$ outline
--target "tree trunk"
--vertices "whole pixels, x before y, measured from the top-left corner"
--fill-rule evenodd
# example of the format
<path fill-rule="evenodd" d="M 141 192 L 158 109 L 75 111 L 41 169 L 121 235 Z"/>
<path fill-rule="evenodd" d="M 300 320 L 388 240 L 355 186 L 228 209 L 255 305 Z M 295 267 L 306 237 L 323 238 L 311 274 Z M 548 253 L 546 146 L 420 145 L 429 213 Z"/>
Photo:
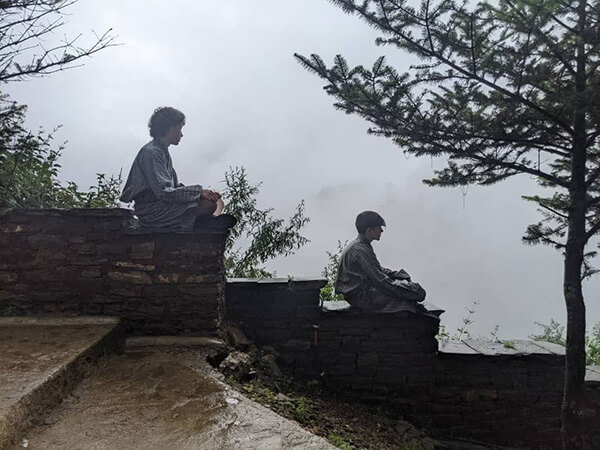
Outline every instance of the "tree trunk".
<path fill-rule="evenodd" d="M 565 366 L 565 378 L 563 402 L 561 410 L 562 426 L 562 441 L 563 449 L 573 450 L 586 448 L 585 443 L 585 433 L 583 416 L 584 406 L 585 348 L 585 306 L 582 293 L 581 272 L 582 267 L 585 229 L 576 222 L 583 221 L 583 216 L 580 220 L 570 219 L 565 259 L 564 282 L 564 294 L 567 310 L 567 336 Z"/>
<path fill-rule="evenodd" d="M 573 143 L 571 159 L 571 177 L 569 189 L 570 204 L 567 240 L 565 254 L 564 279 L 563 286 L 567 312 L 567 337 L 566 348 L 564 393 L 561 411 L 562 427 L 562 449 L 574 450 L 586 448 L 584 412 L 585 345 L 585 307 L 582 290 L 582 268 L 585 246 L 587 242 L 585 217 L 587 208 L 586 167 L 587 152 L 586 137 L 586 57 L 584 43 L 584 33 L 586 25 L 586 0 L 580 0 L 578 7 L 578 38 L 576 60 L 576 66 L 573 120 Z"/>

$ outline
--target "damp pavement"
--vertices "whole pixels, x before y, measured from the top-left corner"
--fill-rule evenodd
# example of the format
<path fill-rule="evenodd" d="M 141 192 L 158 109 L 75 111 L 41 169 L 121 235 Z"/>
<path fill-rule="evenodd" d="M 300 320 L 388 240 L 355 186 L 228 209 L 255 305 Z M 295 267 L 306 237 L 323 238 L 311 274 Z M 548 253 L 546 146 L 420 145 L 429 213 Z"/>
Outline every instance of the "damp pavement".
<path fill-rule="evenodd" d="M 38 425 L 26 431 L 14 449 L 136 449 L 335 449 L 326 440 L 310 433 L 297 424 L 250 400 L 221 381 L 221 375 L 205 361 L 209 350 L 203 347 L 144 346 L 130 348 L 122 355 L 114 354 L 101 358 L 95 371 L 81 382 L 63 402 L 43 417 Z"/>
<path fill-rule="evenodd" d="M 55 405 L 85 374 L 90 361 L 110 347 L 110 344 L 117 341 L 115 333 L 119 320 L 111 318 L 100 318 L 46 319 L 1 317 L 0 322 L 0 448 L 4 448 L 35 420 L 44 414 L 45 410 Z"/>

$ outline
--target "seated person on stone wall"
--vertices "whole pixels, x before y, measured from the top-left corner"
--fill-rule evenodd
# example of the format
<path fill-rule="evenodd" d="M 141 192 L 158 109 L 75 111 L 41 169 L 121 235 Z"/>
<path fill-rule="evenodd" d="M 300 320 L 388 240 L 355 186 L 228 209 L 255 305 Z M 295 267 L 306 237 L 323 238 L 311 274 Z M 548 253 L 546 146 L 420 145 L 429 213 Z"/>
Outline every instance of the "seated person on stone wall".
<path fill-rule="evenodd" d="M 371 211 L 363 211 L 357 216 L 355 224 L 359 236 L 347 246 L 341 254 L 335 286 L 336 293 L 343 295 L 353 308 L 381 313 L 392 313 L 402 311 L 425 311 L 424 306 L 417 304 L 425 299 L 426 292 L 418 283 L 412 282 L 410 275 L 405 270 L 394 271 L 381 266 L 370 243 L 374 240 L 379 240 L 386 222 L 378 213 Z"/>
<path fill-rule="evenodd" d="M 182 128 L 185 124 L 185 115 L 178 110 L 170 107 L 160 107 L 155 110 L 151 117 L 148 125 L 150 134 L 153 139 L 141 148 L 134 161 L 120 199 L 126 203 L 134 201 L 134 210 L 142 227 L 173 228 L 185 231 L 191 231 L 195 226 L 225 229 L 235 225 L 235 218 L 222 212 L 224 204 L 219 193 L 208 189 L 203 189 L 201 185 L 193 185 L 185 186 L 179 182 L 168 149 L 170 145 L 178 145 L 183 135 Z"/>

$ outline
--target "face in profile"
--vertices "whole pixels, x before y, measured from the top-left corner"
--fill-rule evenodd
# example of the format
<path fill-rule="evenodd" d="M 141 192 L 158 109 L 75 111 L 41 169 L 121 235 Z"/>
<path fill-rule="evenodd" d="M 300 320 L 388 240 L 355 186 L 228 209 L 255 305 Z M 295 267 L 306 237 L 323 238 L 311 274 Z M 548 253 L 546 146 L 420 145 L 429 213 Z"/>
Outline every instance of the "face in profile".
<path fill-rule="evenodd" d="M 383 231 L 383 227 L 381 226 L 378 226 L 374 227 L 369 227 L 368 230 L 368 236 L 370 239 L 379 241 L 381 237 Z"/>
<path fill-rule="evenodd" d="M 165 140 L 170 144 L 168 145 L 178 145 L 183 135 L 182 132 L 183 124 L 178 124 L 180 125 L 175 125 L 171 127 L 170 127 L 165 136 Z"/>

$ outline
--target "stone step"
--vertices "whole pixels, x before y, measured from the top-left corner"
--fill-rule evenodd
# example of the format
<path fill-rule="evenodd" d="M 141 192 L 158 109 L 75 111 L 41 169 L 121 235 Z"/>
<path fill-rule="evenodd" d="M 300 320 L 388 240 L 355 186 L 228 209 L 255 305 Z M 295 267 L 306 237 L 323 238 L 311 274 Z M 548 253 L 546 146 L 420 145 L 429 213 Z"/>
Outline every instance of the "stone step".
<path fill-rule="evenodd" d="M 108 317 L 0 317 L 0 449 L 5 449 L 19 444 L 23 431 L 33 425 L 51 408 L 58 404 L 88 372 L 98 357 L 121 347 L 123 338 L 119 319 Z"/>
<path fill-rule="evenodd" d="M 28 449 L 72 450 L 77 449 L 125 449 L 130 450 L 187 449 L 218 450 L 233 449 L 256 450 L 274 449 L 335 450 L 334 446 L 304 429 L 299 425 L 250 400 L 218 379 L 221 375 L 206 362 L 207 348 L 154 347 L 105 358 L 96 370 L 82 381 L 68 398 L 45 416 L 43 422 L 27 431 Z"/>
<path fill-rule="evenodd" d="M 219 339 L 211 337 L 191 336 L 139 336 L 135 337 L 130 337 L 125 340 L 125 350 L 130 351 L 138 349 L 146 349 L 150 347 L 202 347 L 211 349 L 220 350 L 225 348 L 225 342 Z"/>

